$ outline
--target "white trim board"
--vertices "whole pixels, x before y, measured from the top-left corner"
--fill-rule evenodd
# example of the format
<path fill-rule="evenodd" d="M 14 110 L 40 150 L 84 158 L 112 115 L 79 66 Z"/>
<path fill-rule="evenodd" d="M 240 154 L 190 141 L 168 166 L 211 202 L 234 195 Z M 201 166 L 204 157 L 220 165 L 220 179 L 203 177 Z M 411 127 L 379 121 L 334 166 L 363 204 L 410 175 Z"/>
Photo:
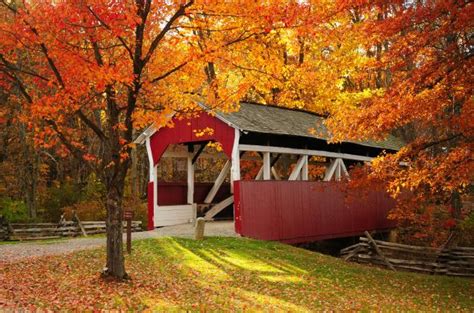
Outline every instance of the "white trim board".
<path fill-rule="evenodd" d="M 155 227 L 182 224 L 190 223 L 194 218 L 194 210 L 193 205 L 190 204 L 186 205 L 180 205 L 162 206 L 158 206 L 155 210 L 154 221 Z"/>
<path fill-rule="evenodd" d="M 240 144 L 238 149 L 241 151 L 247 151 L 266 152 L 286 154 L 306 155 L 315 156 L 320 156 L 332 158 L 339 158 L 352 160 L 363 161 L 371 161 L 375 158 L 371 157 L 363 156 L 351 154 L 331 152 L 330 151 L 316 150 L 298 149 L 281 147 L 254 145 Z"/>

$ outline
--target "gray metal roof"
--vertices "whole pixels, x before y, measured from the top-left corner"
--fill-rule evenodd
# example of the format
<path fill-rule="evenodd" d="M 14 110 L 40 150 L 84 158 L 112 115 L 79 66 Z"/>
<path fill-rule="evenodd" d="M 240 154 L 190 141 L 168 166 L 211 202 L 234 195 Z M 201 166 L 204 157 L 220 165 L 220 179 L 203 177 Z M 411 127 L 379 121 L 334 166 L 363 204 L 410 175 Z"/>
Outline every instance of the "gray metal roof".
<path fill-rule="evenodd" d="M 324 117 L 319 116 L 312 113 L 279 107 L 248 103 L 241 103 L 239 111 L 228 113 L 217 113 L 221 118 L 243 131 L 272 134 L 316 138 L 326 140 L 330 139 L 329 133 L 324 124 Z M 359 142 L 353 141 L 344 141 L 351 143 L 372 147 L 393 150 L 399 150 L 403 145 L 402 140 L 390 135 L 383 141 L 363 141 Z M 313 134 L 309 133 L 311 128 L 317 131 Z"/>

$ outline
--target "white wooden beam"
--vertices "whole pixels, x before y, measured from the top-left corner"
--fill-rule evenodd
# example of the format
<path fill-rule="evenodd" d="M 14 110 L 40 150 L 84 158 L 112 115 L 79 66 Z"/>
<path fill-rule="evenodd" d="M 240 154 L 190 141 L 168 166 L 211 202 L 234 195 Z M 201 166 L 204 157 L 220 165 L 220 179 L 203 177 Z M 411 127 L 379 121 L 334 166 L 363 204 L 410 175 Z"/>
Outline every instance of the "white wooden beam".
<path fill-rule="evenodd" d="M 273 168 L 272 166 L 271 171 L 276 181 L 277 180 L 281 180 L 281 177 L 276 170 L 274 166 Z"/>
<path fill-rule="evenodd" d="M 309 181 L 309 177 L 308 160 L 308 155 L 303 155 L 304 161 L 304 163 L 301 172 L 301 180 L 307 181 L 308 179 Z"/>
<path fill-rule="evenodd" d="M 146 141 L 146 146 L 149 163 L 149 182 L 153 182 L 153 212 L 154 210 L 153 219 L 154 225 L 155 227 L 159 224 L 157 224 L 158 216 L 158 188 L 157 169 L 158 165 L 154 165 L 153 155 L 152 153 L 151 142 L 149 137 L 147 137 L 145 141 Z"/>
<path fill-rule="evenodd" d="M 343 160 L 341 158 L 341 168 L 343 172 L 343 174 L 347 177 L 345 178 L 350 179 L 350 177 L 347 169 L 345 165 Z"/>
<path fill-rule="evenodd" d="M 228 160 L 225 164 L 214 183 L 214 184 L 206 197 L 204 201 L 204 203 L 211 203 L 225 179 L 231 167 L 231 162 Z"/>
<path fill-rule="evenodd" d="M 335 179 L 336 181 L 340 181 L 342 176 L 342 174 L 341 163 L 342 159 L 338 159 L 340 158 L 336 159 L 336 164 Z"/>
<path fill-rule="evenodd" d="M 194 203 L 194 164 L 192 163 L 193 155 L 192 153 L 189 153 L 187 159 L 187 203 L 190 204 Z"/>
<path fill-rule="evenodd" d="M 232 150 L 231 159 L 231 193 L 233 193 L 233 182 L 239 180 L 240 180 L 240 153 L 239 149 L 240 131 L 237 129 L 235 129 L 234 141 Z"/>
<path fill-rule="evenodd" d="M 153 173 L 154 163 L 152 151 L 150 138 L 146 138 L 146 146 L 147 154 L 149 162 L 149 181 L 154 181 L 152 180 L 153 176 Z"/>
<path fill-rule="evenodd" d="M 248 151 L 265 152 L 287 154 L 305 155 L 312 156 L 321 156 L 331 158 L 338 158 L 354 160 L 361 161 L 371 161 L 375 158 L 370 157 L 351 154 L 331 152 L 329 151 L 318 150 L 298 149 L 282 147 L 264 146 L 258 145 L 254 145 L 241 144 L 239 147 L 240 151 Z"/>
<path fill-rule="evenodd" d="M 291 181 L 297 180 L 298 177 L 303 167 L 305 160 L 304 156 L 300 156 L 295 166 L 295 167 L 289 177 L 288 180 Z"/>
<path fill-rule="evenodd" d="M 234 198 L 233 195 L 223 200 L 215 205 L 207 212 L 206 213 L 204 217 L 206 220 L 210 220 L 211 219 L 220 212 L 228 206 L 232 204 L 234 202 Z"/>
<path fill-rule="evenodd" d="M 271 178 L 271 174 L 270 153 L 268 152 L 264 152 L 263 155 L 263 179 L 266 180 L 270 180 Z"/>
<path fill-rule="evenodd" d="M 330 181 L 335 172 L 336 168 L 338 164 L 337 165 L 337 160 L 332 160 L 334 161 L 331 161 L 330 165 L 326 170 L 325 176 L 323 180 L 326 181 Z"/>
<path fill-rule="evenodd" d="M 261 180 L 263 176 L 263 165 L 262 165 L 259 170 L 259 171 L 255 177 L 255 180 Z"/>

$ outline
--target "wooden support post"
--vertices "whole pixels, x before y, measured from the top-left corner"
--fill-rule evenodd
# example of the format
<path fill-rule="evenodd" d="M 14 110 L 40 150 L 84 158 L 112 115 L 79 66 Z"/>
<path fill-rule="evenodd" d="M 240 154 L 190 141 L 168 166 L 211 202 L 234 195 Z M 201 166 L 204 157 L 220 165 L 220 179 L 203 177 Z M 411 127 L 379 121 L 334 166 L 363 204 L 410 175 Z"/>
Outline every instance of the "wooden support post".
<path fill-rule="evenodd" d="M 350 180 L 350 177 L 347 169 L 343 160 L 344 159 L 340 159 L 340 163 L 343 174 L 345 175 L 348 180 Z"/>
<path fill-rule="evenodd" d="M 233 193 L 233 185 L 234 181 L 240 180 L 240 153 L 239 149 L 240 131 L 237 129 L 235 129 L 234 142 L 232 150 L 231 165 L 231 193 Z"/>
<path fill-rule="evenodd" d="M 231 167 L 231 162 L 227 161 L 218 176 L 211 189 L 206 197 L 204 201 L 204 203 L 211 203 L 225 179 Z"/>
<path fill-rule="evenodd" d="M 205 148 L 207 144 L 207 142 L 202 144 L 201 144 L 200 148 L 198 150 L 194 155 L 192 159 L 192 164 L 196 164 L 195 163 Z"/>
<path fill-rule="evenodd" d="M 82 224 L 82 223 L 78 217 L 75 211 L 73 211 L 73 219 L 77 224 L 81 231 L 84 237 L 87 237 L 87 233 L 85 229 Z"/>
<path fill-rule="evenodd" d="M 326 170 L 325 176 L 323 180 L 326 181 L 330 181 L 332 179 L 332 175 L 333 176 L 337 166 L 337 160 L 332 160 L 334 161 L 331 161 L 330 165 Z"/>
<path fill-rule="evenodd" d="M 367 238 L 374 248 L 377 254 L 381 257 L 383 261 L 388 267 L 394 271 L 396 271 L 395 267 L 389 262 L 376 243 L 368 231 L 365 231 L 364 233 Z"/>
<path fill-rule="evenodd" d="M 276 170 L 274 166 L 273 168 L 272 166 L 271 171 L 276 181 L 277 180 L 281 180 L 281 178 L 277 171 Z"/>
<path fill-rule="evenodd" d="M 295 166 L 295 167 L 289 177 L 288 180 L 291 181 L 297 180 L 298 177 L 303 167 L 305 159 L 303 154 L 298 160 Z"/>
<path fill-rule="evenodd" d="M 342 160 L 338 158 L 337 160 L 336 158 L 336 166 L 335 177 L 336 181 L 340 181 L 342 176 L 342 172 L 341 163 Z"/>
<path fill-rule="evenodd" d="M 149 182 L 153 183 L 153 192 L 152 197 L 153 201 L 152 205 L 153 209 L 153 219 L 148 222 L 153 225 L 148 225 L 149 228 L 153 228 L 156 224 L 156 220 L 158 213 L 158 187 L 157 170 L 158 164 L 155 165 L 154 162 L 151 144 L 150 137 L 146 138 L 146 146 L 149 164 Z"/>
<path fill-rule="evenodd" d="M 255 180 L 261 180 L 263 176 L 263 166 L 261 166 L 258 173 L 257 174 L 255 178 Z"/>
<path fill-rule="evenodd" d="M 194 165 L 192 161 L 194 155 L 190 152 L 188 155 L 187 162 L 187 203 L 191 205 L 194 201 Z"/>
<path fill-rule="evenodd" d="M 308 161 L 308 155 L 303 155 L 304 162 L 301 173 L 301 180 L 305 181 L 309 180 L 309 176 Z"/>
<path fill-rule="evenodd" d="M 271 178 L 271 172 L 270 157 L 270 153 L 268 152 L 264 152 L 263 155 L 263 179 L 266 180 L 270 180 Z"/>
<path fill-rule="evenodd" d="M 206 220 L 210 220 L 221 211 L 234 202 L 234 197 L 233 195 L 229 197 L 228 197 L 212 207 L 205 215 L 204 217 Z"/>

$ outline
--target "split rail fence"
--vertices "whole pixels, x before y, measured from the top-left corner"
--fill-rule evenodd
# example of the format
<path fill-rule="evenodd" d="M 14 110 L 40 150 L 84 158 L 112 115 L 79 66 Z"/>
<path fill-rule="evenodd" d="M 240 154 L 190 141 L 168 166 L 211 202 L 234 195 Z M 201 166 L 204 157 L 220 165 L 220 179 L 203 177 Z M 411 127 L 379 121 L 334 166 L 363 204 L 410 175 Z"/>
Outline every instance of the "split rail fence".
<path fill-rule="evenodd" d="M 468 247 L 456 247 L 441 249 L 443 250 L 428 247 L 414 246 L 375 240 L 367 233 L 365 237 L 360 237 L 360 242 L 356 244 L 341 250 L 341 257 L 345 260 L 361 263 L 379 265 L 390 268 L 393 270 L 400 270 L 418 272 L 430 274 L 436 274 L 453 276 L 474 277 L 474 248 Z"/>
<path fill-rule="evenodd" d="M 85 236 L 95 234 L 106 233 L 106 226 L 105 221 L 82 221 L 78 220 L 72 221 L 62 221 L 58 223 L 12 223 L 4 222 L 0 227 L 0 240 L 32 240 L 55 239 L 63 237 L 72 237 L 84 235 Z M 142 221 L 132 221 L 132 232 L 137 232 L 142 231 Z M 124 232 L 126 228 L 126 222 L 124 222 Z"/>

